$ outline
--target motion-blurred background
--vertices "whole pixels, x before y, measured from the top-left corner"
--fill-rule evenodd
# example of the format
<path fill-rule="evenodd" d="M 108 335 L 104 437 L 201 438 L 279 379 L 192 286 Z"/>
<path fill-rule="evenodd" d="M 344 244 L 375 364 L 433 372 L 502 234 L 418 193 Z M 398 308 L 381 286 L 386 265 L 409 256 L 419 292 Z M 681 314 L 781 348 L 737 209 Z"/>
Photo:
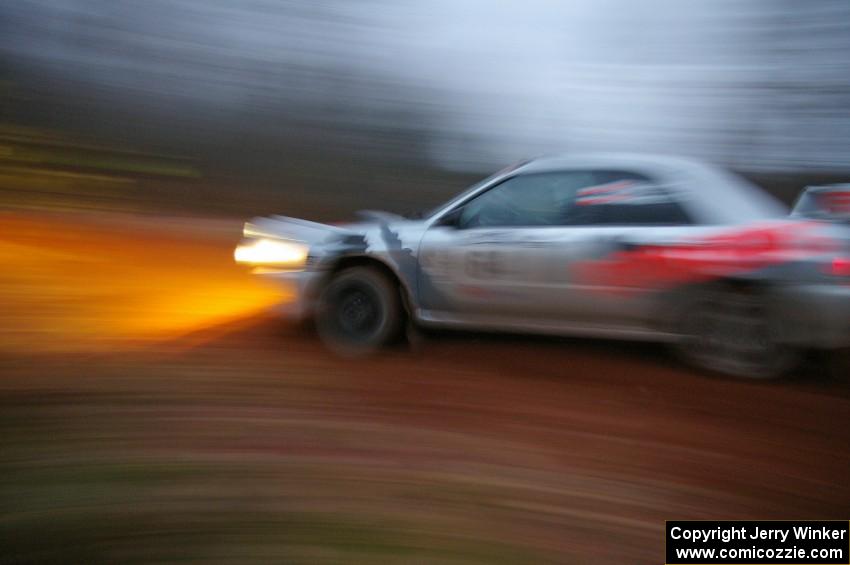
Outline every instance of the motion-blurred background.
<path fill-rule="evenodd" d="M 554 152 L 635 150 L 692 155 L 738 170 L 789 203 L 805 184 L 850 179 L 850 4 L 844 0 L 531 0 L 504 3 L 485 0 L 9 0 L 0 7 L 0 562 L 567 563 L 661 563 L 664 519 L 847 518 L 850 396 L 846 379 L 826 377 L 814 361 L 803 379 L 768 385 L 699 378 L 652 348 L 582 341 L 456 336 L 435 340 L 418 356 L 402 351 L 352 365 L 331 359 L 311 338 L 263 313 L 284 297 L 233 265 L 231 254 L 245 216 L 275 213 L 333 221 L 366 207 L 402 212 L 431 206 L 484 175 L 523 158 Z"/>
<path fill-rule="evenodd" d="M 714 2 L 599 0 L 509 2 L 465 1 L 152 0 L 148 2 L 80 0 L 24 0 L 4 3 L 0 20 L 2 154 L 2 204 L 15 205 L 173 209 L 234 214 L 275 211 L 332 216 L 375 205 L 404 210 L 452 193 L 468 179 L 522 158 L 550 152 L 635 150 L 682 153 L 708 159 L 755 176 L 789 199 L 810 176 L 846 174 L 850 155 L 850 7 L 841 0 L 722 0 Z"/>

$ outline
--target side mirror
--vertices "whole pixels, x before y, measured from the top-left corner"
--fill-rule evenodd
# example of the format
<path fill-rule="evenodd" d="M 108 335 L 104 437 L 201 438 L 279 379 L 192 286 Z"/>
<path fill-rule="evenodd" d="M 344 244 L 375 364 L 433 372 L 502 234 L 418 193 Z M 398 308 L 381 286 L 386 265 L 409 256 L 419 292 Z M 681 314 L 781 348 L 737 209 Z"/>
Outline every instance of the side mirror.
<path fill-rule="evenodd" d="M 456 229 L 460 229 L 460 222 L 462 215 L 463 211 L 463 207 L 459 207 L 449 212 L 442 217 L 437 223 L 438 226 L 444 227 L 448 227 Z"/>

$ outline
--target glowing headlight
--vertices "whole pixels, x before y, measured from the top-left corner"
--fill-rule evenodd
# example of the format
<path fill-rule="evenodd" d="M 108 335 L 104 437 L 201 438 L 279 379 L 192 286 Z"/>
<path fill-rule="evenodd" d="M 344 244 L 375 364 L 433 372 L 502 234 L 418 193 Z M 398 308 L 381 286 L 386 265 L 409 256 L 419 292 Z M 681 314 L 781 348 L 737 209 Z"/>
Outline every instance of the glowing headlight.
<path fill-rule="evenodd" d="M 253 265 L 263 265 L 289 269 L 303 268 L 306 263 L 308 252 L 308 247 L 299 243 L 288 241 L 265 239 L 257 239 L 252 241 L 247 241 L 237 246 L 234 252 L 234 257 L 237 263 L 243 263 Z"/>

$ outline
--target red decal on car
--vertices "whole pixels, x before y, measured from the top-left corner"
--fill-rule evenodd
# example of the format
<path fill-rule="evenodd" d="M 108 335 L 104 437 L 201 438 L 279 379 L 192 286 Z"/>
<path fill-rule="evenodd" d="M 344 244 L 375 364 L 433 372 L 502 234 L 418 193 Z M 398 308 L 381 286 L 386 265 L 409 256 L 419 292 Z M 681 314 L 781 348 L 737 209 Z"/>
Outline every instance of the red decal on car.
<path fill-rule="evenodd" d="M 740 229 L 671 245 L 659 244 L 642 245 L 630 250 L 619 250 L 602 259 L 581 262 L 574 265 L 574 274 L 579 284 L 594 286 L 608 292 L 627 287 L 657 290 L 724 277 L 754 272 L 771 266 L 802 259 L 831 248 L 832 242 L 818 235 L 815 223 L 798 223 L 762 226 L 756 228 Z"/>

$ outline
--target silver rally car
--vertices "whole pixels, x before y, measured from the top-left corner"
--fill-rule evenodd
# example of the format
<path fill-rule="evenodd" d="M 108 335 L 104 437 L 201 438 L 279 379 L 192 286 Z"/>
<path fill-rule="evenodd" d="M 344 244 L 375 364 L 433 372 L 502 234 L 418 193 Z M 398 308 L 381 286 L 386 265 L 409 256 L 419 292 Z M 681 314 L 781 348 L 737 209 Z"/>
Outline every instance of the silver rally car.
<path fill-rule="evenodd" d="M 791 211 L 791 217 L 806 218 L 824 221 L 842 222 L 850 226 L 850 183 L 819 186 L 809 186 L 801 193 Z"/>
<path fill-rule="evenodd" d="M 314 318 L 320 336 L 334 351 L 350 354 L 369 352 L 399 337 L 407 325 L 648 340 L 670 342 L 693 365 L 737 376 L 775 377 L 792 367 L 800 351 L 807 348 L 837 349 L 850 345 L 850 240 L 846 226 L 788 217 L 787 210 L 762 191 L 729 172 L 689 159 L 646 155 L 575 155 L 538 159 L 501 171 L 415 220 L 381 212 L 365 212 L 363 222 L 334 226 L 279 216 L 251 219 L 235 252 L 236 261 L 252 266 L 255 273 L 286 285 L 291 298 L 282 308 L 291 318 Z"/>

